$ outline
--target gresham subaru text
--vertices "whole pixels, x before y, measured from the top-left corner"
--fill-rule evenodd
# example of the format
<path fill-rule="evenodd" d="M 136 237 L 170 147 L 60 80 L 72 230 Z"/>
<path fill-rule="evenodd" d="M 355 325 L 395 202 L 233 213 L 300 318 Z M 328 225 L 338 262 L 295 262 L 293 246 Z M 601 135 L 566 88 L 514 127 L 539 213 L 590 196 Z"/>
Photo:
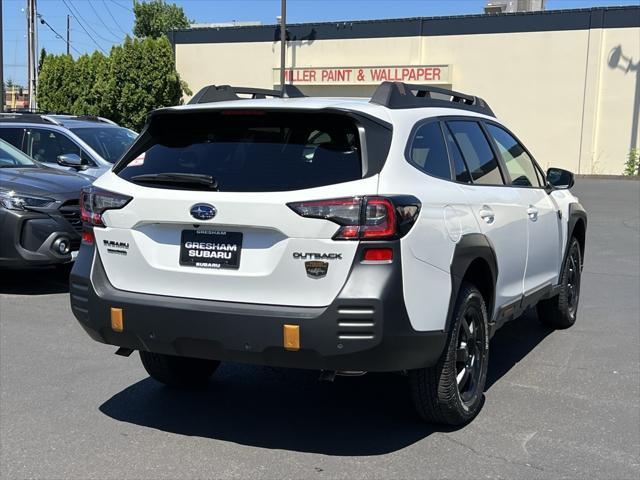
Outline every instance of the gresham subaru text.
<path fill-rule="evenodd" d="M 137 349 L 148 374 L 167 385 L 185 387 L 205 383 L 222 361 L 323 370 L 323 377 L 372 371 L 406 372 L 418 414 L 428 422 L 456 425 L 470 421 L 480 410 L 486 378 L 490 338 L 499 327 L 536 305 L 540 321 L 557 328 L 566 328 L 576 322 L 587 220 L 586 212 L 569 190 L 574 182 L 571 172 L 551 168 L 545 174 L 525 147 L 496 117 L 482 98 L 432 87 L 384 81 L 370 99 L 306 98 L 290 85 L 283 92 L 209 85 L 195 95 L 189 105 L 152 111 L 141 134 L 120 161 L 81 194 L 81 213 L 84 224 L 81 249 L 70 276 L 71 307 L 82 328 L 95 340 L 120 347 L 117 353 L 128 355 Z"/>

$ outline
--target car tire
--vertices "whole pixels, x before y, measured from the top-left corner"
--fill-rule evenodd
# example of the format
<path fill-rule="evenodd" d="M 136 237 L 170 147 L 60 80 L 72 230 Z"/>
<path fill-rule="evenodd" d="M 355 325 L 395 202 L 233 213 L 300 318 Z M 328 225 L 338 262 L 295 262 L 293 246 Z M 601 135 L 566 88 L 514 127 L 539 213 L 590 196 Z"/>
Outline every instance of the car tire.
<path fill-rule="evenodd" d="M 205 384 L 219 366 L 220 361 L 175 356 L 144 351 L 140 351 L 140 357 L 143 365 L 148 374 L 154 379 L 168 386 L 178 388 L 187 388 L 201 386 Z"/>
<path fill-rule="evenodd" d="M 483 393 L 486 380 L 489 349 L 489 338 L 487 309 L 483 296 L 475 286 L 466 282 L 461 285 L 453 316 L 453 323 L 445 349 L 436 366 L 409 371 L 409 378 L 414 405 L 421 418 L 430 423 L 450 425 L 462 425 L 473 419 L 480 410 L 483 400 Z"/>
<path fill-rule="evenodd" d="M 559 294 L 551 298 L 540 301 L 537 306 L 538 319 L 542 323 L 555 329 L 565 329 L 570 327 L 575 323 L 577 312 L 580 292 L 582 263 L 582 256 L 580 244 L 576 238 L 572 237 L 567 255 L 563 268 Z"/>

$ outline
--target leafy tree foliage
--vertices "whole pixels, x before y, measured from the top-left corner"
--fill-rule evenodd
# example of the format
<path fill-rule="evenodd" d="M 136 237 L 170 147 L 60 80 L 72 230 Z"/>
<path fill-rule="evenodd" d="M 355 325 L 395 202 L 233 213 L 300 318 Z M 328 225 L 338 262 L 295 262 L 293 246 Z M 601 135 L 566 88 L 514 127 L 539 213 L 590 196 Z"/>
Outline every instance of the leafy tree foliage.
<path fill-rule="evenodd" d="M 140 2 L 134 0 L 135 21 L 134 32 L 137 38 L 126 38 L 122 45 L 114 46 L 108 57 L 97 51 L 90 55 L 85 54 L 75 60 L 69 55 L 51 55 L 41 51 L 38 97 L 39 108 L 43 110 L 78 115 L 96 115 L 106 117 L 122 125 L 139 131 L 143 126 L 147 113 L 155 108 L 180 104 L 183 93 L 192 94 L 185 82 L 181 80 L 176 70 L 172 47 L 164 33 L 172 29 L 189 27 L 189 23 L 181 7 L 158 0 Z"/>
<path fill-rule="evenodd" d="M 168 4 L 163 0 L 153 0 L 145 2 L 134 1 L 133 9 L 135 17 L 135 22 L 133 32 L 135 36 L 141 38 L 145 37 L 158 38 L 164 35 L 171 30 L 188 28 L 190 23 L 181 7 L 172 3 Z"/>
<path fill-rule="evenodd" d="M 75 62 L 71 56 L 49 54 L 44 57 L 39 79 L 38 103 L 41 110 L 79 115 L 86 114 L 104 116 L 122 125 L 139 131 L 142 127 L 147 113 L 155 108 L 180 104 L 183 92 L 191 94 L 177 73 L 171 45 L 165 35 L 157 38 L 132 39 L 128 37 L 122 45 L 113 47 L 108 57 L 97 51 L 90 55 L 82 55 Z"/>

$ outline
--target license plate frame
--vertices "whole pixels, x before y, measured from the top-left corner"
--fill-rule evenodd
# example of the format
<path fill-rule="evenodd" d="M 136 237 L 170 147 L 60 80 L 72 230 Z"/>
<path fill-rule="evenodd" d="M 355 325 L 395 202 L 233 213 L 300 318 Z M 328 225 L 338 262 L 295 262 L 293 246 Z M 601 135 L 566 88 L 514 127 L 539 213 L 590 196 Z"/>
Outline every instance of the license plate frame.
<path fill-rule="evenodd" d="M 214 269 L 239 269 L 243 239 L 243 233 L 209 229 L 186 229 L 181 232 L 179 259 L 180 266 Z"/>

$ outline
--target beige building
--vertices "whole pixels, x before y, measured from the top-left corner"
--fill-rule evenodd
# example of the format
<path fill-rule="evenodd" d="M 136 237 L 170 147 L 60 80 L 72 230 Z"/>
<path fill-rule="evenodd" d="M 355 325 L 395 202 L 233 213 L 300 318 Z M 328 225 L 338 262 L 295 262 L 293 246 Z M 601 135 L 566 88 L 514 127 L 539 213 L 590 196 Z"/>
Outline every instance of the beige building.
<path fill-rule="evenodd" d="M 296 85 L 307 95 L 370 96 L 381 80 L 392 80 L 437 85 L 480 96 L 488 102 L 498 118 L 505 122 L 529 148 L 542 166 L 560 166 L 584 174 L 621 174 L 629 151 L 639 145 L 640 101 L 640 7 L 601 8 L 526 13 L 299 24 L 287 26 L 287 81 Z M 273 88 L 279 84 L 280 48 L 278 26 L 264 26 L 195 29 L 171 32 L 178 72 L 194 92 L 209 84 Z"/>

